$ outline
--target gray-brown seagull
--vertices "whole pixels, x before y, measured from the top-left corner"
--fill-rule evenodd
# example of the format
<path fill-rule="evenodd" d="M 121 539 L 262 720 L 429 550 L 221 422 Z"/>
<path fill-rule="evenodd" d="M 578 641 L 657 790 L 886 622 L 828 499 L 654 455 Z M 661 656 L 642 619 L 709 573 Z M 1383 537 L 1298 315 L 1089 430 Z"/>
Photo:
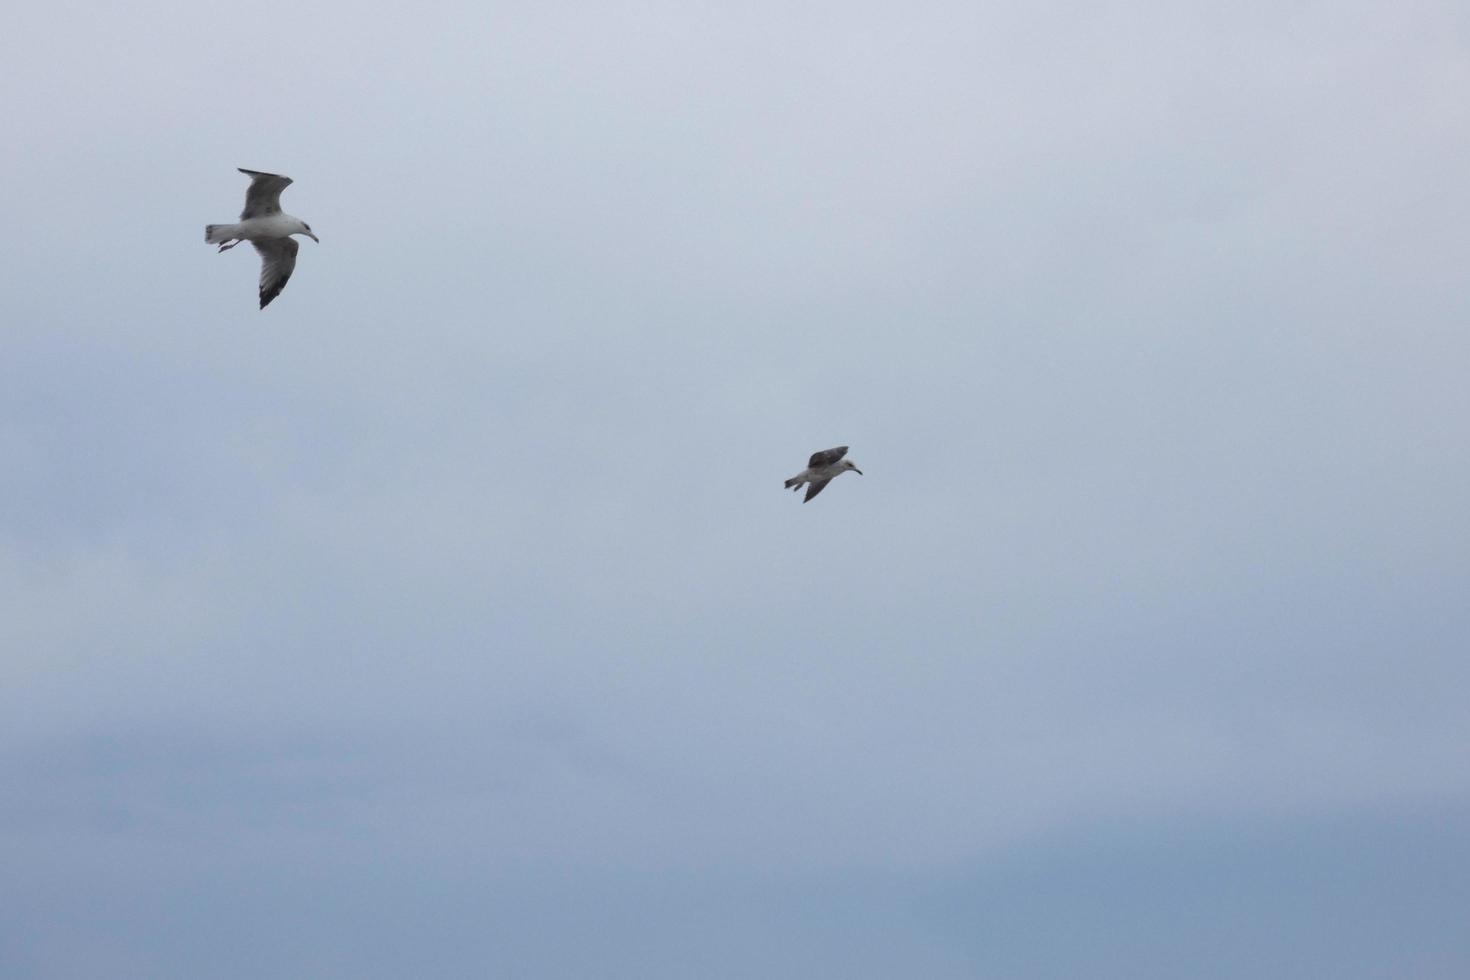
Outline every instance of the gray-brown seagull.
<path fill-rule="evenodd" d="M 784 482 L 784 487 L 798 491 L 804 483 L 808 486 L 803 502 L 809 501 L 822 491 L 832 479 L 850 470 L 862 475 L 862 471 L 850 460 L 844 459 L 849 447 L 843 446 L 814 453 L 809 460 L 808 467 L 800 473 Z"/>
<path fill-rule="evenodd" d="M 260 308 L 264 309 L 283 289 L 291 276 L 295 266 L 299 245 L 291 236 L 295 234 L 303 234 L 320 243 L 307 222 L 282 212 L 279 199 L 282 191 L 293 182 L 290 177 L 236 168 L 253 179 L 246 193 L 246 202 L 238 223 L 206 225 L 206 243 L 219 244 L 219 251 L 223 252 L 246 240 L 250 241 L 261 257 L 262 262 L 259 289 Z"/>

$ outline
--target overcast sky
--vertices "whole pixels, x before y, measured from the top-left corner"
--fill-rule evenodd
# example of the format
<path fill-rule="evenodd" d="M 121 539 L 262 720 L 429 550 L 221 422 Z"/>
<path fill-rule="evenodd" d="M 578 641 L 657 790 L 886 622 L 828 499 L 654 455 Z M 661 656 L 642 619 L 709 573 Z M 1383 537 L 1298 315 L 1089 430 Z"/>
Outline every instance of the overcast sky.
<path fill-rule="evenodd" d="M 0 200 L 6 227 L 0 290 L 0 973 L 13 978 L 408 977 L 1460 978 L 1470 974 L 1470 603 L 1470 10 L 1462 3 L 681 3 L 21 5 L 0 37 Z M 236 166 L 291 175 L 282 205 L 314 227 L 285 293 L 260 312 L 252 249 L 215 253 L 202 225 L 235 220 L 247 182 Z M 806 505 L 779 486 L 815 450 L 845 443 L 860 468 Z"/>

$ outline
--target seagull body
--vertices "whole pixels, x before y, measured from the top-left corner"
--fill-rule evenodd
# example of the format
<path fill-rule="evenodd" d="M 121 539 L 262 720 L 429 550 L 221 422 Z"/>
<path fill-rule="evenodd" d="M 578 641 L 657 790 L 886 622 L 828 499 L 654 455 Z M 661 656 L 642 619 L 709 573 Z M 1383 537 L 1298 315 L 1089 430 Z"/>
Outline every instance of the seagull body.
<path fill-rule="evenodd" d="M 803 484 L 807 485 L 807 491 L 803 503 L 809 501 L 824 489 L 831 480 L 845 472 L 852 470 L 862 476 L 862 472 L 852 461 L 844 459 L 849 447 L 843 446 L 814 453 L 809 460 L 808 468 L 795 476 L 785 481 L 784 486 L 795 491 L 800 489 Z"/>
<path fill-rule="evenodd" d="M 261 257 L 262 263 L 259 290 L 260 309 L 264 308 L 282 291 L 294 270 L 299 245 L 291 236 L 295 234 L 303 234 L 319 242 L 307 223 L 281 211 L 279 200 L 281 192 L 293 182 L 289 177 L 237 168 L 252 179 L 246 197 L 246 202 L 237 224 L 206 225 L 206 243 L 219 244 L 219 252 L 226 251 L 242 241 L 250 241 Z"/>

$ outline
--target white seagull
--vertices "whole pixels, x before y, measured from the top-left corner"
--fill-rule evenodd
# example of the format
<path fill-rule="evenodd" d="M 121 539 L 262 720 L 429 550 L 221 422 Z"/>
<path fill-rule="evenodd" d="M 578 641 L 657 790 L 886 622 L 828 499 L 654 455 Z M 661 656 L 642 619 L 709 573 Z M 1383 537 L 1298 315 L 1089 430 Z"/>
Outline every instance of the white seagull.
<path fill-rule="evenodd" d="M 797 491 L 805 483 L 808 487 L 803 503 L 809 501 L 824 489 L 831 480 L 850 469 L 862 476 L 862 471 L 851 461 L 843 458 L 848 451 L 848 447 L 842 446 L 814 453 L 809 460 L 808 468 L 795 476 L 785 481 L 784 486 Z"/>
<path fill-rule="evenodd" d="M 290 235 L 303 234 L 320 243 L 309 225 L 300 219 L 282 212 L 279 201 L 281 192 L 293 182 L 290 177 L 236 168 L 253 179 L 246 193 L 246 202 L 237 224 L 206 225 L 206 243 L 220 244 L 220 253 L 248 239 L 262 258 L 259 288 L 260 309 L 264 308 L 282 291 L 294 271 L 299 245 Z"/>

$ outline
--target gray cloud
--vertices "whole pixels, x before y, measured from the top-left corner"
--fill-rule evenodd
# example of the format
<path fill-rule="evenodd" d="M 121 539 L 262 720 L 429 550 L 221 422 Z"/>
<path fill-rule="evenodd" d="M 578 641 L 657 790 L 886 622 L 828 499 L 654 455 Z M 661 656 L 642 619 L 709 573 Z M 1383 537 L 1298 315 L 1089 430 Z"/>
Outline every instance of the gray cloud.
<path fill-rule="evenodd" d="M 1469 954 L 1450 927 L 1457 900 L 1427 854 L 1462 852 L 1467 545 L 1465 431 L 1466 22 L 1450 5 L 1191 9 L 851 5 L 718 11 L 661 5 L 261 9 L 258 19 L 183 4 L 122 13 L 29 9 L 4 45 L 6 206 L 14 244 L 1 268 L 0 715 L 11 933 L 0 962 L 12 976 L 219 974 L 402 975 L 432 947 L 449 975 L 497 967 L 527 975 L 1077 975 L 1110 954 L 1095 925 L 1146 945 L 1156 908 L 1323 898 L 1334 863 L 1370 855 L 1335 900 L 1350 906 L 1385 881 L 1393 904 L 1384 929 L 1302 927 L 1306 947 L 1336 975 L 1460 975 Z M 198 227 L 239 210 L 239 165 L 292 174 L 285 203 L 323 236 L 269 311 L 254 309 L 254 256 L 205 248 Z M 777 486 L 815 447 L 846 443 L 865 470 L 804 507 Z M 1064 897 L 1105 880 L 1132 866 L 1111 919 Z M 1172 964 L 1216 950 L 1222 934 L 1181 919 Z M 1076 926 L 1045 952 L 987 926 L 1014 894 L 1015 938 Z M 1243 954 L 1218 958 L 1220 977 L 1274 974 Z M 1186 884 L 1230 866 L 1228 890 Z"/>

